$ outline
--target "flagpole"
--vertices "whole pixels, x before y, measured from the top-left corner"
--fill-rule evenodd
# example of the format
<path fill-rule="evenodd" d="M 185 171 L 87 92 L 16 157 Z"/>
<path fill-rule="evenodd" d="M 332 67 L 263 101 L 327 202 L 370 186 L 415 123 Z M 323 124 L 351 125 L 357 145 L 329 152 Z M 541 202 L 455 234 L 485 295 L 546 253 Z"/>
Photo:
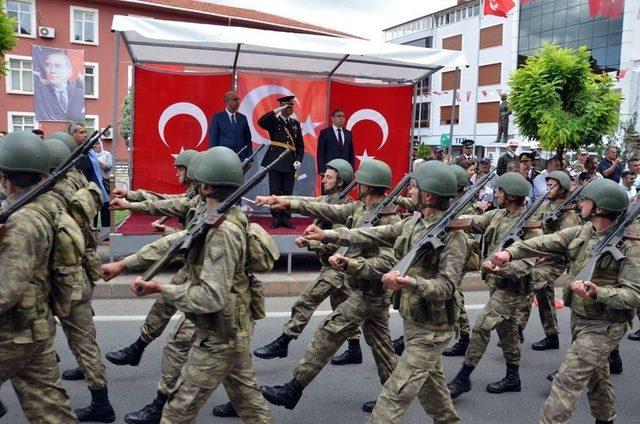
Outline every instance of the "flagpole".
<path fill-rule="evenodd" d="M 454 82 L 452 100 L 452 104 L 450 118 L 449 143 L 447 151 L 447 155 L 451 155 L 452 151 L 453 139 L 454 128 L 455 120 L 456 96 L 458 84 L 460 83 L 459 72 L 459 67 L 455 67 L 454 72 Z"/>
<path fill-rule="evenodd" d="M 480 37 L 482 26 L 482 19 L 484 11 L 484 0 L 480 0 L 480 9 L 478 29 L 478 44 L 476 52 L 476 62 L 477 70 L 476 74 L 475 95 L 474 99 L 475 99 L 476 106 L 474 112 L 473 134 L 474 146 L 474 151 L 473 153 L 475 157 L 475 150 L 478 145 L 476 140 L 477 134 L 478 109 L 479 105 L 478 88 L 479 90 L 479 73 L 480 45 Z M 482 156 L 487 156 L 483 154 Z"/>

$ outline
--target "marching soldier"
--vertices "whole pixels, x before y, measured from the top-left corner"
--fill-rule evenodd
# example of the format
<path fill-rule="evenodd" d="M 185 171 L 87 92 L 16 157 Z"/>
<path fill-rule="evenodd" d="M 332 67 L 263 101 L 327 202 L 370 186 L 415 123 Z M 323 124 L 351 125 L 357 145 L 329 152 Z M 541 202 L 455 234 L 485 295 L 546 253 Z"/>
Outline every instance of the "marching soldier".
<path fill-rule="evenodd" d="M 638 231 L 634 230 L 628 231 L 620 250 L 624 257 L 619 262 L 609 256 L 599 260 L 591 281 L 573 281 L 564 288 L 565 303 L 572 309 L 571 322 L 572 341 L 553 383 L 551 391 L 540 412 L 539 424 L 568 422 L 582 392 L 588 387 L 587 395 L 593 416 L 598 424 L 612 423 L 616 416 L 613 387 L 611 382 L 607 358 L 616 347 L 630 326 L 636 308 L 640 307 L 640 244 L 637 239 Z M 528 257 L 550 256 L 568 260 L 568 275 L 575 276 L 589 259 L 593 247 L 604 237 L 627 207 L 628 197 L 622 188 L 614 182 L 606 179 L 599 179 L 589 183 L 579 195 L 581 199 L 579 207 L 586 224 L 565 229 L 555 233 L 515 243 L 504 251 L 493 255 L 492 262 L 495 267 L 508 266 L 513 261 Z"/>
<path fill-rule="evenodd" d="M 280 107 L 268 112 L 258 120 L 258 125 L 268 131 L 271 143 L 264 156 L 261 165 L 266 166 L 273 162 L 286 148 L 295 154 L 285 158 L 269 171 L 269 195 L 292 195 L 295 181 L 295 173 L 300 168 L 304 155 L 304 145 L 300 123 L 292 117 L 295 96 L 286 96 L 278 99 Z M 271 210 L 273 221 L 270 228 L 285 227 L 292 229 L 296 227 L 290 221 L 290 211 Z"/>

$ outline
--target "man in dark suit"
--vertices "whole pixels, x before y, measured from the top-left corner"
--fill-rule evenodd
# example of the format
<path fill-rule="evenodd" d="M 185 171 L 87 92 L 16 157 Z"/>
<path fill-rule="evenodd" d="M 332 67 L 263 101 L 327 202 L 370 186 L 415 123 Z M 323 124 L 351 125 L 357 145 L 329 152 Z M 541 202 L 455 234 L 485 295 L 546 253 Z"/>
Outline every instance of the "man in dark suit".
<path fill-rule="evenodd" d="M 35 107 L 36 119 L 40 121 L 84 121 L 85 109 L 85 93 L 84 82 L 81 77 L 71 81 L 72 66 L 68 56 L 63 52 L 56 52 L 48 55 L 45 61 L 45 76 L 36 74 L 35 83 Z"/>
<path fill-rule="evenodd" d="M 224 110 L 214 115 L 210 124 L 209 135 L 210 147 L 219 146 L 224 146 L 233 150 L 238 154 L 245 146 L 246 148 L 239 156 L 242 161 L 252 154 L 252 149 L 251 134 L 246 116 L 238 112 L 240 98 L 236 91 L 229 91 L 225 93 L 225 100 L 226 106 Z"/>
<path fill-rule="evenodd" d="M 345 112 L 340 109 L 335 109 L 332 114 L 332 126 L 322 129 L 319 135 L 317 149 L 317 170 L 319 174 L 324 174 L 327 163 L 335 159 L 342 159 L 348 161 L 355 169 L 355 154 L 352 136 L 352 132 L 343 128 L 345 117 Z"/>
<path fill-rule="evenodd" d="M 268 112 L 258 120 L 258 125 L 268 131 L 271 143 L 264 156 L 261 165 L 266 166 L 270 164 L 285 150 L 289 150 L 294 153 L 287 156 L 269 171 L 269 186 L 270 194 L 279 195 L 291 195 L 293 191 L 296 170 L 300 168 L 304 153 L 304 145 L 300 123 L 292 117 L 295 96 L 287 96 L 278 99 L 280 107 Z M 290 222 L 290 211 L 271 211 L 273 220 L 271 228 L 284 227 L 294 229 L 295 225 Z"/>

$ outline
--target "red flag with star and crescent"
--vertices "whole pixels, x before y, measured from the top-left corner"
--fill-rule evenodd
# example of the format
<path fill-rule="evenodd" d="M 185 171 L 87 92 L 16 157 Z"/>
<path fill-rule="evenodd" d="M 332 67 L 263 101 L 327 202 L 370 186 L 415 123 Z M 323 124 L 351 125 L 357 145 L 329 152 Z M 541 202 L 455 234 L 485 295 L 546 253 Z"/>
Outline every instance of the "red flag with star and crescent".
<path fill-rule="evenodd" d="M 484 0 L 484 6 L 483 15 L 493 15 L 506 18 L 509 11 L 515 7 L 515 4 L 513 0 Z"/>
<path fill-rule="evenodd" d="M 178 184 L 173 164 L 175 156 L 183 150 L 191 149 L 204 150 L 209 147 L 208 128 L 212 116 L 224 108 L 224 93 L 232 88 L 231 73 L 206 74 L 196 73 L 184 73 L 137 66 L 135 70 L 135 76 L 133 132 L 133 170 L 132 185 L 135 189 L 142 188 L 163 193 L 178 193 L 185 190 Z"/>

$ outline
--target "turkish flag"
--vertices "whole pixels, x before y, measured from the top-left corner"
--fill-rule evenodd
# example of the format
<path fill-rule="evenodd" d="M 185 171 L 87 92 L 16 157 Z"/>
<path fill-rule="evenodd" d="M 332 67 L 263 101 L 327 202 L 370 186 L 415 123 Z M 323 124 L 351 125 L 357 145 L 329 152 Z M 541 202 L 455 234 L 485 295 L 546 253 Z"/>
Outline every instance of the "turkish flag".
<path fill-rule="evenodd" d="M 589 0 L 589 9 L 591 17 L 594 18 L 600 15 L 607 18 L 621 18 L 624 7 L 624 0 Z"/>
<path fill-rule="evenodd" d="M 178 193 L 185 190 L 178 184 L 173 164 L 175 156 L 183 150 L 192 149 L 205 150 L 209 147 L 208 134 L 208 126 L 212 116 L 224 108 L 224 93 L 232 88 L 232 73 L 209 74 L 181 73 L 155 70 L 137 66 L 135 72 L 133 135 L 134 148 L 133 153 L 133 169 L 132 184 L 133 188 L 142 188 L 164 193 Z"/>
<path fill-rule="evenodd" d="M 345 128 L 352 131 L 356 158 L 356 167 L 367 158 L 373 158 L 381 160 L 388 164 L 393 172 L 393 180 L 396 184 L 408 170 L 409 156 L 411 143 L 410 139 L 412 98 L 412 86 L 388 86 L 362 85 L 331 81 L 330 110 L 341 109 L 345 111 L 346 119 Z"/>
<path fill-rule="evenodd" d="M 493 15 L 501 17 L 507 17 L 507 13 L 516 6 L 513 0 L 485 0 L 484 5 L 484 15 Z"/>
<path fill-rule="evenodd" d="M 328 83 L 326 78 L 305 78 L 255 73 L 239 72 L 237 78 L 238 90 L 241 100 L 239 111 L 247 116 L 252 135 L 253 142 L 257 144 L 266 144 L 270 142 L 268 132 L 257 125 L 257 121 L 263 115 L 279 106 L 278 98 L 290 95 L 295 95 L 294 117 L 300 122 L 305 148 L 303 161 L 294 186 L 294 195 L 314 196 L 317 192 L 316 179 L 316 160 L 317 140 L 320 130 L 326 125 L 327 117 L 327 97 Z M 248 196 L 268 193 L 267 179 L 264 179 Z M 256 160 L 248 176 L 252 175 L 259 167 L 263 153 Z"/>

